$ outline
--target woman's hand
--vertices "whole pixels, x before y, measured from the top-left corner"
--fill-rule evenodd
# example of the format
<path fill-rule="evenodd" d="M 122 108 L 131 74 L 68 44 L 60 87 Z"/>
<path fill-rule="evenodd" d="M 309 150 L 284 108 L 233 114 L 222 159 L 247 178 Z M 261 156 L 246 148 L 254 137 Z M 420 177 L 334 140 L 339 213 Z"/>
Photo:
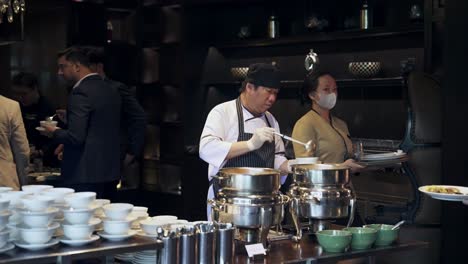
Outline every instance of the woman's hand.
<path fill-rule="evenodd" d="M 343 163 L 342 164 L 349 167 L 351 171 L 351 172 L 356 173 L 354 172 L 359 172 L 365 168 L 365 166 L 360 165 L 353 159 L 348 159 Z"/>

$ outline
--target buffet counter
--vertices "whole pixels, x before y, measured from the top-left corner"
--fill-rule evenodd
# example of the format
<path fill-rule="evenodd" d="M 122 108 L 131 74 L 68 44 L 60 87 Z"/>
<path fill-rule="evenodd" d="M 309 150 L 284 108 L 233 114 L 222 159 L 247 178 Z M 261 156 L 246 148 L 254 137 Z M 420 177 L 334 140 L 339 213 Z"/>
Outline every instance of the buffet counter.
<path fill-rule="evenodd" d="M 136 236 L 126 240 L 113 242 L 102 239 L 88 245 L 77 247 L 68 246 L 60 243 L 50 248 L 38 251 L 30 251 L 16 247 L 13 249 L 0 254 L 0 263 L 17 263 L 26 264 L 31 263 L 35 264 L 46 263 L 53 263 L 68 264 L 75 260 L 94 258 L 99 258 L 103 259 L 102 263 L 114 263 L 114 255 L 119 254 L 147 250 L 154 250 L 162 248 L 162 242 L 153 239 Z"/>
<path fill-rule="evenodd" d="M 271 243 L 270 249 L 266 256 L 262 257 L 255 256 L 255 259 L 249 258 L 245 252 L 236 252 L 235 256 L 234 263 L 303 263 L 311 264 L 316 263 L 336 263 L 337 261 L 356 258 L 360 258 L 364 257 L 368 259 L 368 263 L 375 263 L 375 257 L 379 255 L 392 254 L 397 252 L 417 249 L 427 247 L 429 243 L 420 241 L 399 241 L 390 246 L 379 247 L 375 247 L 365 250 L 348 250 L 342 253 L 326 253 L 318 243 L 313 236 L 304 236 L 300 243 L 296 243 L 290 240 L 276 241 Z"/>

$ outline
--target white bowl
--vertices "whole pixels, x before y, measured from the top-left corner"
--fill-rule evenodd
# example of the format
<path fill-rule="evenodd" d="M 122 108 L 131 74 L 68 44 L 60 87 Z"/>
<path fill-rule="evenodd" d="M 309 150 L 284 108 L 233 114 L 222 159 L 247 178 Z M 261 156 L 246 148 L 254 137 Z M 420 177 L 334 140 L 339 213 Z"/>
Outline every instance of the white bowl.
<path fill-rule="evenodd" d="M 72 209 L 74 208 L 66 210 L 62 210 L 64 216 L 64 220 L 69 224 L 88 224 L 88 223 L 92 217 L 95 209 Z"/>
<path fill-rule="evenodd" d="M 54 198 L 45 196 L 37 195 L 27 195 L 23 197 L 22 197 L 21 201 L 25 209 L 35 212 L 43 211 L 50 207 L 52 204 L 54 200 Z"/>
<path fill-rule="evenodd" d="M 20 206 L 22 206 L 21 199 L 23 197 L 29 194 L 23 191 L 10 191 L 8 192 L 0 193 L 1 198 L 3 199 L 10 200 L 10 204 L 9 207 L 12 208 Z"/>
<path fill-rule="evenodd" d="M 124 203 L 112 203 L 114 204 L 110 204 L 103 206 L 104 213 L 108 219 L 115 220 L 122 220 L 126 219 L 132 210 L 133 209 L 133 205 L 132 204 Z"/>
<path fill-rule="evenodd" d="M 58 121 L 52 121 L 46 120 L 42 120 L 41 122 L 40 120 L 40 125 L 41 127 L 48 126 L 56 127 L 58 123 Z"/>
<path fill-rule="evenodd" d="M 152 217 L 153 220 L 162 221 L 170 221 L 177 220 L 178 218 L 177 216 L 169 215 L 158 215 L 160 216 L 156 216 Z"/>
<path fill-rule="evenodd" d="M 10 200 L 9 199 L 1 198 L 0 201 L 0 211 L 3 211 L 8 209 L 10 204 Z"/>
<path fill-rule="evenodd" d="M 140 229 L 140 222 L 149 218 L 148 215 L 148 214 L 141 216 L 136 217 L 132 214 L 131 213 L 129 217 L 134 218 L 136 219 L 132 222 L 131 227 L 133 229 Z"/>
<path fill-rule="evenodd" d="M 170 225 L 170 223 L 166 221 L 155 220 L 150 218 L 145 219 L 147 220 L 140 221 L 140 226 L 143 231 L 147 234 L 152 235 L 156 235 L 157 233 L 157 228 L 165 226 Z"/>
<path fill-rule="evenodd" d="M 111 201 L 107 199 L 96 199 L 92 204 L 92 206 L 97 208 L 95 212 L 95 216 L 103 218 L 104 216 L 105 218 L 104 212 L 102 208 L 103 206 L 111 203 Z"/>
<path fill-rule="evenodd" d="M 70 194 L 69 194 L 64 197 L 65 202 L 72 208 L 79 209 L 85 209 L 90 207 L 92 203 L 96 198 L 96 193 L 94 192 L 78 192 Z"/>
<path fill-rule="evenodd" d="M 21 215 L 21 219 L 24 226 L 32 228 L 43 228 L 47 227 L 51 224 L 54 219 L 55 215 L 57 214 L 58 210 L 57 208 L 49 208 L 48 210 L 39 212 L 33 212 L 25 210 L 20 210 L 17 212 Z"/>
<path fill-rule="evenodd" d="M 9 239 L 10 233 L 10 231 L 8 230 L 4 230 L 0 232 L 0 248 L 3 248 L 5 246 Z"/>
<path fill-rule="evenodd" d="M 136 212 L 140 213 L 142 212 L 147 213 L 148 209 L 147 207 L 138 206 L 134 206 L 132 210 L 132 213 L 138 213 Z"/>
<path fill-rule="evenodd" d="M 295 159 L 295 164 L 314 164 L 319 163 L 318 157 L 300 157 Z"/>
<path fill-rule="evenodd" d="M 95 225 L 88 224 L 84 225 L 64 225 L 66 224 L 62 225 L 63 229 L 63 232 L 66 237 L 72 240 L 82 240 L 89 239 L 91 236 L 95 228 Z"/>
<path fill-rule="evenodd" d="M 18 227 L 17 229 L 19 230 L 22 240 L 30 244 L 44 244 L 50 240 L 56 229 L 60 226 L 58 223 L 55 223 L 50 226 L 45 228 L 28 228 Z"/>
<path fill-rule="evenodd" d="M 51 188 L 53 189 L 48 189 L 41 192 L 40 195 L 42 195 L 54 198 L 54 202 L 58 204 L 64 204 L 65 202 L 64 197 L 67 195 L 75 192 L 74 189 L 68 188 Z"/>
<path fill-rule="evenodd" d="M 23 191 L 27 193 L 32 193 L 36 194 L 46 190 L 51 189 L 54 187 L 50 185 L 23 185 L 22 188 Z"/>
<path fill-rule="evenodd" d="M 14 189 L 11 187 L 0 187 L 0 193 L 9 192 L 7 191 L 11 191 Z"/>
<path fill-rule="evenodd" d="M 131 225 L 134 220 L 132 217 L 131 219 L 123 220 L 116 220 L 104 219 L 103 222 L 103 228 L 106 233 L 112 235 L 120 235 L 127 234 L 131 227 Z"/>
<path fill-rule="evenodd" d="M 0 212 L 0 231 L 4 229 L 7 225 L 9 221 L 9 219 L 12 214 L 12 212 L 8 210 L 5 210 Z"/>
<path fill-rule="evenodd" d="M 9 240 L 12 241 L 20 239 L 20 237 L 19 230 L 17 229 L 15 224 L 9 224 L 11 223 L 7 224 L 7 227 L 8 228 L 4 229 L 10 232 L 9 236 Z"/>

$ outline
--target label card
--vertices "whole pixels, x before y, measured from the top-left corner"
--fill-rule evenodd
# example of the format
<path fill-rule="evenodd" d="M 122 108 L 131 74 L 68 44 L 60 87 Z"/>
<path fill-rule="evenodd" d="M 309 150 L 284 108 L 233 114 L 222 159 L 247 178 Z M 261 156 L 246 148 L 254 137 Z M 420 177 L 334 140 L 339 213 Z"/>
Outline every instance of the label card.
<path fill-rule="evenodd" d="M 245 245 L 245 247 L 249 257 L 250 258 L 254 257 L 256 255 L 266 255 L 266 251 L 262 243 L 259 243 L 255 244 Z"/>

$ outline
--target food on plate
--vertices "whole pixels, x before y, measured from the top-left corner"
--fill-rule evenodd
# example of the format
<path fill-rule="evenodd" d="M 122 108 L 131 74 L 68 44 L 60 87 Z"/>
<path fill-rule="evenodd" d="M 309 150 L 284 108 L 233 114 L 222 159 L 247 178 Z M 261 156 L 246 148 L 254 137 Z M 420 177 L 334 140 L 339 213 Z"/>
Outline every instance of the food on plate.
<path fill-rule="evenodd" d="M 433 186 L 428 186 L 426 190 L 429 192 L 439 193 L 448 194 L 462 194 L 459 189 L 453 187 L 449 187 Z"/>

